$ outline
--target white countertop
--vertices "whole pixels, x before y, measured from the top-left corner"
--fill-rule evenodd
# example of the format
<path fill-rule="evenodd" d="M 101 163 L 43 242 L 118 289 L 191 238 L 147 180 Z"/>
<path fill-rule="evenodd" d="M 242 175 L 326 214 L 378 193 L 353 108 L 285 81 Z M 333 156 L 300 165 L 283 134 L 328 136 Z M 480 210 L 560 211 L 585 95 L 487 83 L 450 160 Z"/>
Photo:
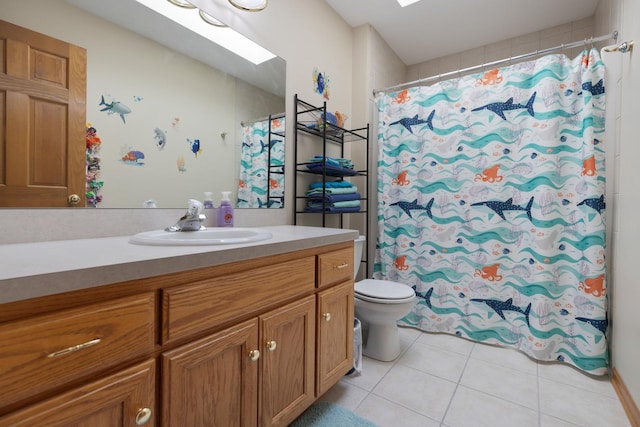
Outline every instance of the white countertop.
<path fill-rule="evenodd" d="M 129 236 L 123 236 L 87 239 L 8 244 L 0 245 L 0 304 L 131 280 L 138 279 L 228 263 L 354 240 L 358 237 L 358 232 L 354 230 L 284 225 L 280 226 L 257 227 L 270 231 L 274 237 L 264 241 L 235 245 L 199 246 L 143 246 L 129 243 Z"/>

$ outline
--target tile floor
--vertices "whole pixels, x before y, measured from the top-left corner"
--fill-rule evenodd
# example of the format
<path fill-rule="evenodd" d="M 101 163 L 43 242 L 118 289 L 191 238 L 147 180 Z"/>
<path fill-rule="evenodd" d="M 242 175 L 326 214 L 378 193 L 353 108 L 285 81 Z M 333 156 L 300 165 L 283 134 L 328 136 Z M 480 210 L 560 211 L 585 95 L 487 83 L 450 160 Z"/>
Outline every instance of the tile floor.
<path fill-rule="evenodd" d="M 362 375 L 345 377 L 321 398 L 337 403 L 374 422 L 381 427 L 504 427 L 588 427 L 628 427 L 630 423 L 608 378 L 590 377 L 569 366 L 534 361 L 518 351 L 473 342 L 450 335 L 425 333 L 407 328 L 401 328 L 402 354 L 394 362 L 382 362 L 364 357 Z"/>

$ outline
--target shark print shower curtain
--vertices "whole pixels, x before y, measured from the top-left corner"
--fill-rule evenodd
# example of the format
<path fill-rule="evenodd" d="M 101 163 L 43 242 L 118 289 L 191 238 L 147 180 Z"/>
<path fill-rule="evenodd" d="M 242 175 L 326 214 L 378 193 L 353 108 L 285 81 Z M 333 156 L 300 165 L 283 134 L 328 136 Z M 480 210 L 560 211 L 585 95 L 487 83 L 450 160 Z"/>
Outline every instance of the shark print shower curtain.
<path fill-rule="evenodd" d="M 237 208 L 281 208 L 284 191 L 284 174 L 281 170 L 284 166 L 284 139 L 285 125 L 285 117 L 277 119 L 263 120 L 242 126 L 242 143 L 240 165 L 240 171 Z M 268 170 L 269 160 L 272 167 L 270 176 Z M 269 142 L 269 125 L 272 133 L 271 140 Z"/>
<path fill-rule="evenodd" d="M 605 259 L 604 187 L 604 66 L 597 51 L 591 49 L 572 60 L 563 55 L 550 55 L 536 60 L 423 87 L 416 87 L 379 96 L 378 231 L 374 277 L 408 284 L 416 290 L 418 303 L 400 324 L 432 332 L 447 333 L 482 342 L 517 348 L 536 360 L 565 362 L 592 374 L 606 374 L 608 367 Z"/>

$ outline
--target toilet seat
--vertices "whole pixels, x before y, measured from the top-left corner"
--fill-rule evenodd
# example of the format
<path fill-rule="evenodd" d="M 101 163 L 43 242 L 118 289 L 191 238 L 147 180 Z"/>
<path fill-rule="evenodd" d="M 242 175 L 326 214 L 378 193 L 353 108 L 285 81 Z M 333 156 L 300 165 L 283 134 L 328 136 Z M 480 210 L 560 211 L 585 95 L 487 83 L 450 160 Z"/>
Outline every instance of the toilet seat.
<path fill-rule="evenodd" d="M 412 301 L 415 296 L 414 290 L 410 287 L 404 284 L 392 281 L 372 279 L 366 279 L 355 283 L 355 296 L 359 299 L 366 301 L 377 303 L 396 304 L 400 304 Z"/>

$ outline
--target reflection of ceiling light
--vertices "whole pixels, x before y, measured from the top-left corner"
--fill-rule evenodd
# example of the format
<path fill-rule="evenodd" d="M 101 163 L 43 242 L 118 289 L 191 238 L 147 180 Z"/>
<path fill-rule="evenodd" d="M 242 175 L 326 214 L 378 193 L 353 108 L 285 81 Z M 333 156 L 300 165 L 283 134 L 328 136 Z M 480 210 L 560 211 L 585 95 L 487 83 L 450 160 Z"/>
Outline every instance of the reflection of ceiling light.
<path fill-rule="evenodd" d="M 274 54 L 232 29 L 227 27 L 223 28 L 211 25 L 192 11 L 185 8 L 177 8 L 173 6 L 177 0 L 169 0 L 169 2 L 159 2 L 156 0 L 135 0 L 139 3 L 209 40 L 223 47 L 257 65 L 276 57 Z M 186 3 L 184 0 L 179 3 Z"/>
<path fill-rule="evenodd" d="M 412 4 L 417 2 L 421 0 L 397 0 L 401 7 L 405 7 Z"/>
<path fill-rule="evenodd" d="M 239 9 L 247 11 L 259 11 L 265 9 L 269 0 L 228 0 L 232 5 Z"/>
<path fill-rule="evenodd" d="M 203 20 L 207 23 L 214 26 L 223 28 L 227 28 L 228 26 L 210 15 L 205 12 L 201 10 L 199 10 L 199 14 L 202 20 Z"/>
<path fill-rule="evenodd" d="M 167 0 L 174 5 L 188 9 L 193 9 L 197 7 L 195 6 L 190 3 L 186 1 L 178 0 Z"/>

